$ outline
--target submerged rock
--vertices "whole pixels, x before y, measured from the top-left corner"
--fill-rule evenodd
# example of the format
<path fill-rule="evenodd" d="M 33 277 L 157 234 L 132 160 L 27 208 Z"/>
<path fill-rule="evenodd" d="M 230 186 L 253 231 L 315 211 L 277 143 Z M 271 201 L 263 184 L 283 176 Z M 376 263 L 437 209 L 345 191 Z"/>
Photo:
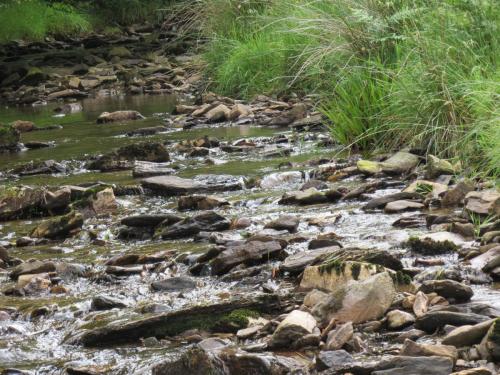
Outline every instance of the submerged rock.
<path fill-rule="evenodd" d="M 141 184 L 146 188 L 157 194 L 165 196 L 169 196 L 204 193 L 239 190 L 243 188 L 242 181 L 237 177 L 226 175 L 199 175 L 194 179 L 187 179 L 174 176 L 161 176 L 148 178 L 141 181 Z"/>
<path fill-rule="evenodd" d="M 107 112 L 104 112 L 98 117 L 97 122 L 99 124 L 113 122 L 120 122 L 125 121 L 145 119 L 146 118 L 137 111 L 116 111 L 111 113 Z"/>

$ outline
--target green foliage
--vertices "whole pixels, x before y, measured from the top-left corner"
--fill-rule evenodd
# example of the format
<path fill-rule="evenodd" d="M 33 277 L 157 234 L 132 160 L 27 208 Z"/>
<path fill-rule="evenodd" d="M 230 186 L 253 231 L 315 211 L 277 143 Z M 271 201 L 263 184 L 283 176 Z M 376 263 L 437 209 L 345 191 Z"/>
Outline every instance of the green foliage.
<path fill-rule="evenodd" d="M 409 146 L 418 147 L 439 156 L 462 161 L 469 169 L 480 167 L 487 174 L 499 175 L 500 156 L 499 69 L 500 45 L 499 41 L 500 7 L 496 0 L 397 0 L 389 2 L 382 0 L 308 0 L 202 0 L 200 10 L 201 26 L 210 40 L 205 57 L 208 65 L 207 72 L 213 80 L 213 88 L 223 94 L 238 95 L 249 98 L 257 94 L 279 94 L 293 91 L 320 94 L 322 110 L 329 120 L 332 134 L 342 144 L 369 150 L 382 148 L 388 150 Z"/>
<path fill-rule="evenodd" d="M 4 42 L 16 39 L 40 40 L 49 35 L 70 35 L 80 33 L 88 30 L 90 25 L 85 16 L 78 12 L 75 8 L 68 4 L 58 3 L 49 4 L 40 0 L 9 0 L 0 4 L 0 42 Z"/>

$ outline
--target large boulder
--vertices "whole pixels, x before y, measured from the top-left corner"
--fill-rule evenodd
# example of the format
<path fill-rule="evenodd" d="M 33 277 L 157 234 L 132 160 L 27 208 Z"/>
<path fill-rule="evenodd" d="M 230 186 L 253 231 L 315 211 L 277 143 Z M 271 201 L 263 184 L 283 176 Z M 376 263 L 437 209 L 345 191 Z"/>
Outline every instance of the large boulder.
<path fill-rule="evenodd" d="M 298 310 L 294 310 L 279 324 L 271 338 L 269 345 L 274 348 L 283 347 L 293 347 L 294 344 L 304 336 L 312 333 L 316 327 L 317 323 L 313 316 L 306 312 Z"/>
<path fill-rule="evenodd" d="M 113 122 L 122 122 L 126 121 L 135 120 L 145 119 L 146 118 L 137 111 L 125 110 L 123 111 L 117 111 L 109 113 L 110 112 L 104 112 L 98 117 L 97 122 L 98 124 Z"/>
<path fill-rule="evenodd" d="M 387 272 L 383 272 L 368 278 L 362 281 L 352 281 L 344 285 L 339 287 L 326 299 L 315 305 L 312 311 L 313 314 L 320 322 L 327 323 L 333 318 L 340 322 L 347 322 L 360 323 L 381 318 L 390 307 L 396 295 L 396 292 L 392 278 Z"/>

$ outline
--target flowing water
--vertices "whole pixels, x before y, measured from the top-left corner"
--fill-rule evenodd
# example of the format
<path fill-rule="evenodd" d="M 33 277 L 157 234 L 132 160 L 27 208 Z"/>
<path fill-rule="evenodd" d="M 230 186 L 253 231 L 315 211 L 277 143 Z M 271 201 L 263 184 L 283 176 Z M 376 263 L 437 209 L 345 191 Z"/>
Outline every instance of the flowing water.
<path fill-rule="evenodd" d="M 24 297 L 0 296 L 0 307 L 17 309 L 21 313 L 15 321 L 0 322 L 0 368 L 18 368 L 32 370 L 39 374 L 61 374 L 65 366 L 95 366 L 96 371 L 119 374 L 146 373 L 150 365 L 166 358 L 181 349 L 182 342 L 163 342 L 157 347 L 137 345 L 122 346 L 109 349 L 85 349 L 64 344 L 63 340 L 81 326 L 94 327 L 110 320 L 118 321 L 127 317 L 143 316 L 141 307 L 155 302 L 167 309 L 177 309 L 190 304 L 225 300 L 230 294 L 260 289 L 259 283 L 229 282 L 206 276 L 198 277 L 198 288 L 183 294 L 150 291 L 150 283 L 168 276 L 185 274 L 188 268 L 179 262 L 175 267 L 161 269 L 123 278 L 119 283 L 107 283 L 81 277 L 64 283 L 67 294 Z M 128 143 L 146 140 L 172 142 L 209 136 L 225 141 L 233 141 L 241 138 L 262 140 L 280 134 L 285 134 L 295 139 L 290 157 L 264 158 L 258 152 L 245 154 L 227 154 L 216 149 L 212 151 L 210 164 L 205 157 L 191 158 L 172 152 L 172 164 L 179 166 L 179 176 L 190 177 L 199 174 L 229 174 L 245 177 L 264 176 L 278 171 L 283 162 L 294 162 L 293 168 L 307 172 L 314 169 L 304 161 L 335 157 L 335 150 L 317 147 L 317 137 L 306 134 L 297 136 L 284 129 L 253 125 L 203 126 L 185 131 L 174 127 L 167 132 L 147 137 L 128 137 L 124 135 L 127 131 L 161 124 L 174 117 L 170 115 L 177 98 L 159 96 L 84 100 L 83 112 L 55 118 L 52 106 L 25 109 L 5 108 L 0 111 L 0 122 L 6 123 L 19 119 L 34 121 L 39 127 L 60 123 L 64 129 L 39 131 L 23 134 L 22 141 L 53 141 L 55 146 L 47 149 L 31 150 L 0 158 L 0 171 L 29 161 L 51 159 L 79 166 L 78 161 L 88 155 L 105 152 Z M 284 213 L 299 215 L 301 222 L 295 239 L 287 249 L 289 253 L 307 250 L 307 240 L 323 233 L 335 231 L 344 245 L 378 248 L 402 253 L 399 243 L 424 229 L 396 229 L 391 224 L 400 217 L 412 214 L 392 215 L 363 212 L 359 201 L 301 207 L 277 205 L 277 201 L 286 191 L 299 189 L 303 180 L 269 189 L 257 188 L 218 194 L 232 203 L 230 207 L 217 210 L 226 217 L 249 217 L 253 223 L 248 229 L 223 232 L 224 237 L 243 239 L 249 234 L 261 231 L 265 223 Z M 194 253 L 206 250 L 211 244 L 191 240 L 126 242 L 115 238 L 121 217 L 142 213 L 176 213 L 176 199 L 147 196 L 118 197 L 119 211 L 113 216 L 88 219 L 80 235 L 60 243 L 22 248 L 12 248 L 9 253 L 21 259 L 51 259 L 80 264 L 98 271 L 104 269 L 104 262 L 112 256 L 129 252 L 149 254 L 174 249 L 180 253 Z M 4 180 L 2 184 L 51 185 L 77 184 L 100 181 L 119 184 L 137 184 L 130 171 L 103 173 L 88 172 L 80 167 L 68 175 L 34 176 L 13 180 Z M 97 125 L 94 120 L 101 112 L 132 108 L 147 116 L 147 120 L 116 124 Z M 11 241 L 28 234 L 39 220 L 0 223 L 0 239 Z M 129 308 L 95 313 L 89 312 L 91 298 L 99 294 L 119 297 Z M 500 293 L 489 286 L 475 287 L 475 301 L 490 302 L 500 308 Z M 47 315 L 30 319 L 30 313 L 38 307 L 47 307 Z M 355 177 L 332 185 L 353 186 L 362 182 Z M 262 283 L 277 287 L 286 281 L 263 279 Z M 0 275 L 2 287 L 11 285 L 6 272 Z M 392 193 L 401 189 L 387 189 L 375 192 L 374 196 Z M 89 232 L 94 232 L 101 241 L 98 246 L 89 236 Z M 308 225 L 311 219 L 321 220 L 322 225 Z M 457 263 L 457 258 L 450 257 L 445 260 L 450 265 Z M 413 259 L 405 258 L 406 265 L 411 265 Z M 269 264 L 268 271 L 276 264 Z"/>

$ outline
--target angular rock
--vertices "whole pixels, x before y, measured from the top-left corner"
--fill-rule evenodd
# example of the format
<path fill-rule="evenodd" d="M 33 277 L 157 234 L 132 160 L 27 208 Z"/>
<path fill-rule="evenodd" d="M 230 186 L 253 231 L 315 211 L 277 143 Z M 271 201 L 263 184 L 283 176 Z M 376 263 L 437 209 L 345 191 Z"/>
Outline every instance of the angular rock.
<path fill-rule="evenodd" d="M 174 239 L 183 238 L 196 235 L 202 231 L 208 232 L 217 231 L 221 231 L 229 229 L 231 224 L 229 220 L 218 214 L 213 211 L 207 211 L 195 216 L 186 218 L 174 224 L 159 229 L 158 236 L 164 239 Z"/>
<path fill-rule="evenodd" d="M 354 359 L 351 354 L 350 354 L 344 350 L 337 350 L 333 351 L 320 351 L 316 357 L 316 369 L 319 371 L 323 371 L 329 369 L 332 371 L 342 371 L 345 365 L 349 364 L 354 362 Z"/>
<path fill-rule="evenodd" d="M 387 320 L 387 325 L 389 329 L 394 330 L 398 330 L 406 327 L 411 325 L 415 322 L 415 318 L 412 314 L 399 310 L 393 310 L 388 312 L 386 316 Z"/>
<path fill-rule="evenodd" d="M 479 353 L 480 353 L 482 358 L 495 363 L 500 363 L 500 318 L 496 318 L 490 327 L 487 333 L 482 340 L 478 348 Z"/>
<path fill-rule="evenodd" d="M 221 122 L 229 120 L 231 111 L 228 107 L 223 104 L 221 104 L 207 111 L 204 115 L 209 122 Z M 194 117 L 194 112 L 193 115 Z"/>
<path fill-rule="evenodd" d="M 269 345 L 274 348 L 285 347 L 290 347 L 298 340 L 307 334 L 311 334 L 316 327 L 317 323 L 313 316 L 306 312 L 298 310 L 294 310 L 279 324 L 271 338 Z"/>
<path fill-rule="evenodd" d="M 165 196 L 186 195 L 186 194 L 205 193 L 224 191 L 242 190 L 242 183 L 239 178 L 233 176 L 223 175 L 199 175 L 194 179 L 186 179 L 174 176 L 161 176 L 148 178 L 141 181 L 142 185 L 157 194 Z"/>
<path fill-rule="evenodd" d="M 375 275 L 362 281 L 353 281 L 337 288 L 326 300 L 320 302 L 313 308 L 312 313 L 320 322 L 327 323 L 333 318 L 340 322 L 346 322 L 351 321 L 356 324 L 381 318 L 390 307 L 396 294 L 392 278 L 386 271 Z"/>
<path fill-rule="evenodd" d="M 441 357 L 445 357 L 449 358 L 455 363 L 458 358 L 458 354 L 457 349 L 453 346 L 433 344 L 417 343 L 411 340 L 407 339 L 404 343 L 402 349 L 401 347 L 400 355 L 414 357 L 426 356 L 427 357 L 436 356 Z"/>
<path fill-rule="evenodd" d="M 441 175 L 453 175 L 457 172 L 457 168 L 456 168 L 448 161 L 443 159 L 439 159 L 439 158 L 433 155 L 429 154 L 427 157 L 426 172 L 426 178 L 431 179 L 437 178 Z"/>
<path fill-rule="evenodd" d="M 382 360 L 381 362 L 377 364 L 375 370 L 369 375 L 424 375 L 449 375 L 453 369 L 453 362 L 450 358 L 444 357 L 418 357 L 396 356 L 391 358 Z"/>
<path fill-rule="evenodd" d="M 310 188 L 304 191 L 288 192 L 284 194 L 282 198 L 280 199 L 279 204 L 288 204 L 305 205 L 309 205 L 320 204 L 328 202 L 328 198 L 324 192 L 320 192 L 315 188 Z"/>
<path fill-rule="evenodd" d="M 219 198 L 215 196 L 195 195 L 188 195 L 182 196 L 178 199 L 178 211 L 195 210 L 211 210 L 219 207 L 228 206 L 229 202 L 222 198 Z"/>
<path fill-rule="evenodd" d="M 120 299 L 102 295 L 100 295 L 93 298 L 91 304 L 91 310 L 97 311 L 108 310 L 115 308 L 124 308 L 128 306 L 120 300 Z"/>
<path fill-rule="evenodd" d="M 467 313 L 448 311 L 430 311 L 422 316 L 417 318 L 415 324 L 415 328 L 423 330 L 429 333 L 432 333 L 438 329 L 448 325 L 456 326 L 473 325 L 489 320 L 487 316 L 471 313 Z"/>
<path fill-rule="evenodd" d="M 196 282 L 192 279 L 188 277 L 180 276 L 178 277 L 173 277 L 165 279 L 160 281 L 156 281 L 151 284 L 152 289 L 155 291 L 169 292 L 186 291 L 192 290 L 196 288 Z"/>
<path fill-rule="evenodd" d="M 78 231 L 83 225 L 84 220 L 81 214 L 74 211 L 70 213 L 57 219 L 55 219 L 46 221 L 37 226 L 31 233 L 30 236 L 36 238 L 41 238 L 58 239 L 65 238 L 73 232 Z"/>
<path fill-rule="evenodd" d="M 294 273 L 294 274 L 302 272 L 305 268 L 311 264 L 316 263 L 320 259 L 330 253 L 339 249 L 336 245 L 331 247 L 325 247 L 315 251 L 307 252 L 299 252 L 295 254 L 288 256 L 280 266 L 280 271 Z"/>
<path fill-rule="evenodd" d="M 153 162 L 141 161 L 135 160 L 132 174 L 134 178 L 141 178 L 157 176 L 169 175 L 174 174 L 176 170 L 172 168 L 170 163 L 163 163 Z"/>
<path fill-rule="evenodd" d="M 465 325 L 454 329 L 446 335 L 442 341 L 442 344 L 447 345 L 451 345 L 459 348 L 472 346 L 480 343 L 483 338 L 487 333 L 494 321 L 495 320 L 489 320 L 473 325 Z"/>
<path fill-rule="evenodd" d="M 485 190 L 476 192 L 477 191 L 470 192 L 466 195 L 465 200 L 465 211 L 471 214 L 475 214 L 484 216 L 491 215 L 500 215 L 500 193 L 495 190 Z"/>
<path fill-rule="evenodd" d="M 302 172 L 298 171 L 289 171 L 287 172 L 282 172 L 270 174 L 263 177 L 260 183 L 260 187 L 264 189 L 280 188 L 284 185 L 289 184 L 297 184 L 303 181 L 303 176 Z"/>
<path fill-rule="evenodd" d="M 367 204 L 363 206 L 363 210 L 371 210 L 384 208 L 388 203 L 397 201 L 402 200 L 421 200 L 422 196 L 418 193 L 412 192 L 414 193 L 408 192 L 397 193 L 388 195 L 370 200 Z"/>
<path fill-rule="evenodd" d="M 165 214 L 163 215 L 139 215 L 127 217 L 121 220 L 121 224 L 132 227 L 143 227 L 154 228 L 163 223 L 166 225 L 171 225 L 182 220 L 184 218 L 173 214 Z"/>
<path fill-rule="evenodd" d="M 56 271 L 56 265 L 52 262 L 42 261 L 36 260 L 32 262 L 26 262 L 22 263 L 14 268 L 9 275 L 11 279 L 16 280 L 20 275 L 34 274 L 47 273 Z"/>
<path fill-rule="evenodd" d="M 279 230 L 277 231 L 285 230 L 291 233 L 295 233 L 297 230 L 300 221 L 298 217 L 290 215 L 284 215 L 273 221 L 266 224 L 265 227 L 266 229 L 270 229 Z"/>
<path fill-rule="evenodd" d="M 453 300 L 457 302 L 466 302 L 470 300 L 474 294 L 472 288 L 468 286 L 453 280 L 429 280 L 423 282 L 419 289 L 419 290 L 426 294 L 435 293 L 447 299 Z"/>
<path fill-rule="evenodd" d="M 283 246 L 277 241 L 270 241 L 266 242 L 256 241 L 251 241 L 241 245 L 232 246 L 223 251 L 210 262 L 211 270 L 212 275 L 221 275 L 228 272 L 233 268 L 240 264 L 244 264 L 250 266 L 266 262 L 267 260 L 278 259 L 284 257 L 284 253 Z"/>
<path fill-rule="evenodd" d="M 416 210 L 420 210 L 424 208 L 425 207 L 422 203 L 414 201 L 404 200 L 397 200 L 399 201 L 394 201 L 389 203 L 385 206 L 384 211 L 387 213 L 396 213 L 406 211 Z"/>
<path fill-rule="evenodd" d="M 354 333 L 353 326 L 352 322 L 347 322 L 337 327 L 333 330 L 329 332 L 327 338 L 326 342 L 326 346 L 327 350 L 338 350 L 342 348 L 346 343 L 352 339 Z"/>

